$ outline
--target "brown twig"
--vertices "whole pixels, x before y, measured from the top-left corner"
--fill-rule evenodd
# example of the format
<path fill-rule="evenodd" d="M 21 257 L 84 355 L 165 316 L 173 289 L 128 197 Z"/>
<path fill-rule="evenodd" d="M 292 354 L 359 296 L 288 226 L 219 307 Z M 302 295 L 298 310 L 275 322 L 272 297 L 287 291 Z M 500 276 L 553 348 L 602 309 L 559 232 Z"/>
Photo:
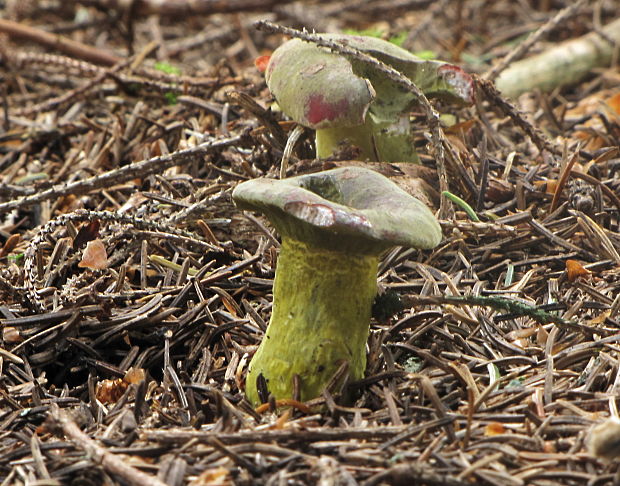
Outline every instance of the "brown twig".
<path fill-rule="evenodd" d="M 87 62 L 60 55 L 30 52 L 3 53 L 11 63 L 20 67 L 29 66 L 36 68 L 37 72 L 50 70 L 51 67 L 64 69 L 87 76 L 99 76 L 104 74 L 125 85 L 138 85 L 165 93 L 169 92 L 182 93 L 203 93 L 206 88 L 212 88 L 228 84 L 235 84 L 244 81 L 239 77 L 228 77 L 224 78 L 212 77 L 202 77 L 187 75 L 174 75 L 151 69 L 133 69 L 130 74 L 115 71 Z M 49 106 L 41 104 L 40 109 Z"/>
<path fill-rule="evenodd" d="M 87 0 L 79 2 L 80 4 L 106 10 L 112 9 L 117 10 L 131 10 L 131 14 L 140 16 L 156 15 L 172 17 L 183 17 L 195 15 L 206 15 L 253 11 L 269 11 L 275 6 L 294 1 L 295 0 L 175 0 L 163 1 L 155 0 L 138 0 L 131 2 L 120 0 Z"/>
<path fill-rule="evenodd" d="M 554 190 L 552 201 L 549 209 L 549 213 L 553 213 L 559 205 L 560 198 L 564 188 L 570 176 L 573 167 L 578 158 L 579 154 L 579 146 L 573 155 L 567 163 L 563 169 L 558 181 L 555 191 Z"/>
<path fill-rule="evenodd" d="M 25 197 L 0 204 L 0 214 L 14 209 L 28 206 L 68 194 L 84 194 L 96 189 L 127 181 L 137 177 L 144 177 L 207 154 L 218 148 L 223 148 L 234 144 L 240 141 L 244 135 L 239 135 L 233 137 L 209 141 L 188 149 L 182 150 L 166 155 L 144 160 L 82 180 L 70 183 L 57 185 L 43 191 Z"/>
<path fill-rule="evenodd" d="M 105 448 L 89 437 L 82 431 L 68 413 L 63 411 L 55 403 L 51 405 L 50 410 L 46 424 L 49 428 L 59 435 L 62 433 L 81 449 L 88 454 L 90 460 L 96 464 L 100 465 L 109 473 L 119 477 L 125 482 L 131 485 L 140 486 L 167 486 L 156 477 L 139 470 L 128 464 L 124 458 L 110 452 Z"/>
<path fill-rule="evenodd" d="M 85 93 L 94 87 L 100 85 L 103 80 L 126 67 L 131 63 L 131 59 L 126 59 L 113 67 L 98 74 L 95 78 L 60 96 L 49 99 L 43 102 L 21 110 L 16 110 L 14 114 L 21 116 L 28 116 L 40 112 L 49 111 Z"/>
<path fill-rule="evenodd" d="M 28 40 L 52 49 L 57 50 L 73 57 L 104 66 L 110 67 L 120 62 L 122 58 L 92 46 L 81 43 L 56 34 L 51 34 L 42 30 L 19 23 L 4 19 L 0 19 L 0 32 L 4 32 L 12 38 Z"/>
<path fill-rule="evenodd" d="M 543 133 L 541 130 L 533 126 L 519 111 L 514 105 L 502 96 L 492 82 L 475 75 L 472 75 L 479 89 L 489 101 L 494 106 L 498 108 L 514 122 L 517 126 L 521 128 L 537 147 L 541 152 L 545 150 L 556 155 L 561 153 L 560 149 L 553 144 Z"/>

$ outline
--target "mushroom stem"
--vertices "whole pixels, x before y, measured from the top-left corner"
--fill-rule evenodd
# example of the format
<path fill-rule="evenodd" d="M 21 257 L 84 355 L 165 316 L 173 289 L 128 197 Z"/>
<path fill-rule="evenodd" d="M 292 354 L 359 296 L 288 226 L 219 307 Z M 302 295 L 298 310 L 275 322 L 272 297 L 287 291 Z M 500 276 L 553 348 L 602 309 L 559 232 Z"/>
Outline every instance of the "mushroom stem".
<path fill-rule="evenodd" d="M 348 145 L 357 147 L 361 152 L 356 155 L 359 160 L 398 162 L 409 162 L 420 163 L 415 148 L 409 121 L 406 115 L 393 122 L 376 123 L 369 114 L 364 123 L 360 125 L 349 127 L 331 127 L 316 130 L 316 153 L 318 158 L 327 158 L 337 153 L 338 149 Z"/>
<path fill-rule="evenodd" d="M 282 243 L 273 290 L 274 300 L 272 316 L 265 336 L 250 364 L 246 385 L 246 394 L 251 403 L 257 405 L 261 403 L 257 389 L 257 380 L 260 374 L 266 380 L 268 391 L 278 398 L 290 398 L 293 394 L 293 379 L 296 374 L 300 379 L 300 400 L 305 401 L 319 396 L 343 362 L 348 362 L 349 380 L 362 379 L 366 365 L 365 345 L 368 337 L 372 303 L 376 293 L 377 255 L 357 254 L 309 245 L 292 238 L 284 237 Z"/>
<path fill-rule="evenodd" d="M 316 130 L 315 138 L 316 144 L 316 154 L 317 158 L 327 158 L 332 156 L 341 146 L 344 142 L 348 145 L 354 146 L 360 149 L 360 154 L 356 157 L 362 160 L 367 160 L 374 161 L 379 160 L 373 142 L 373 136 L 372 127 L 366 122 L 365 124 L 351 127 L 336 127 L 320 129 Z"/>

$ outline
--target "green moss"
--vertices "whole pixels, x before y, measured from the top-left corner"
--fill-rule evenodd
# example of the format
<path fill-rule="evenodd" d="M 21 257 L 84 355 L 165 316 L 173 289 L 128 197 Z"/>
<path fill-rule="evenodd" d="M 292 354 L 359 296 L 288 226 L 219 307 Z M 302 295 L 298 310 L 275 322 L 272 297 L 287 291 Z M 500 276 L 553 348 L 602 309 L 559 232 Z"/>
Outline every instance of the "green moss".
<path fill-rule="evenodd" d="M 372 303 L 376 292 L 377 256 L 350 254 L 311 246 L 290 238 L 284 238 L 278 262 L 274 288 L 274 304 L 271 319 L 265 336 L 250 364 L 246 384 L 246 394 L 253 406 L 260 403 L 256 383 L 260 374 L 265 378 L 269 392 L 279 399 L 293 397 L 293 377 L 298 374 L 300 381 L 300 399 L 304 401 L 318 397 L 343 362 L 349 362 L 349 380 L 362 379 L 366 365 L 366 342 L 368 337 Z"/>
<path fill-rule="evenodd" d="M 176 93 L 172 92 L 166 92 L 164 95 L 164 96 L 166 100 L 169 105 L 176 105 L 178 102 Z"/>
<path fill-rule="evenodd" d="M 424 60 L 434 60 L 438 58 L 437 53 L 431 50 L 422 50 L 414 52 L 414 55 Z"/>
<path fill-rule="evenodd" d="M 177 75 L 181 75 L 181 70 L 177 67 L 165 62 L 156 62 L 154 65 L 155 69 L 165 73 L 168 74 Z"/>

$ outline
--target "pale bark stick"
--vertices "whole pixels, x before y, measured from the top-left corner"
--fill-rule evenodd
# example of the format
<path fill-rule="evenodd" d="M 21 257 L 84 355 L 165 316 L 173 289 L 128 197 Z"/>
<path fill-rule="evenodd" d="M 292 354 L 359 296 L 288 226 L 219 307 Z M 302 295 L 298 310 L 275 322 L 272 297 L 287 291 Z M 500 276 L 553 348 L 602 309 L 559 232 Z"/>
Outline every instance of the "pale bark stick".
<path fill-rule="evenodd" d="M 496 86 L 503 95 L 509 98 L 515 98 L 523 93 L 537 88 L 546 92 L 553 90 L 557 87 L 575 83 L 581 80 L 595 68 L 609 66 L 614 56 L 614 51 L 620 46 L 620 17 L 603 27 L 602 35 L 596 32 L 592 32 L 579 38 L 564 42 L 539 54 L 514 63 L 500 74 L 496 81 Z"/>

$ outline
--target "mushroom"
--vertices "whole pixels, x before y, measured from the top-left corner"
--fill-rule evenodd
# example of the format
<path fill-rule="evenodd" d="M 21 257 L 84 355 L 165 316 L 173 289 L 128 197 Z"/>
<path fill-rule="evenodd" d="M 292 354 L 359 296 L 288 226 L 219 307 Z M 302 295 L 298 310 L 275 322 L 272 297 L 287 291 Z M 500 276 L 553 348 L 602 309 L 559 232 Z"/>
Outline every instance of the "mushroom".
<path fill-rule="evenodd" d="M 372 303 L 377 291 L 376 276 L 380 255 L 388 248 L 398 245 L 427 249 L 435 247 L 441 239 L 440 226 L 431 211 L 419 200 L 405 192 L 387 178 L 373 171 L 358 167 L 346 167 L 281 180 L 257 179 L 242 183 L 234 189 L 232 196 L 238 208 L 262 212 L 269 218 L 283 239 L 274 282 L 272 315 L 264 338 L 250 363 L 246 383 L 246 394 L 252 405 L 260 404 L 258 380 L 265 383 L 268 391 L 278 399 L 295 398 L 305 401 L 320 396 L 341 365 L 347 363 L 349 380 L 362 379 L 366 366 L 366 342 L 368 338 Z M 299 397 L 293 397 L 294 376 L 299 377 Z"/>
<path fill-rule="evenodd" d="M 399 86 L 374 67 L 299 39 L 292 39 L 277 48 L 270 58 L 265 71 L 266 82 L 282 111 L 298 123 L 316 130 L 316 155 L 321 158 L 330 156 L 345 141 L 359 148 L 360 158 L 375 161 L 419 161 L 414 146 L 409 114 L 417 99 L 415 95 Z M 343 42 L 388 64 L 409 78 L 425 95 L 461 104 L 472 104 L 474 91 L 472 78 L 459 67 L 440 61 L 424 60 L 389 42 L 373 37 L 336 34 L 320 34 L 325 39 Z"/>

